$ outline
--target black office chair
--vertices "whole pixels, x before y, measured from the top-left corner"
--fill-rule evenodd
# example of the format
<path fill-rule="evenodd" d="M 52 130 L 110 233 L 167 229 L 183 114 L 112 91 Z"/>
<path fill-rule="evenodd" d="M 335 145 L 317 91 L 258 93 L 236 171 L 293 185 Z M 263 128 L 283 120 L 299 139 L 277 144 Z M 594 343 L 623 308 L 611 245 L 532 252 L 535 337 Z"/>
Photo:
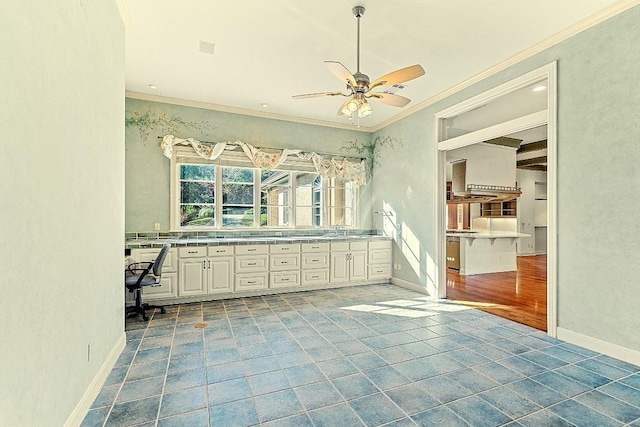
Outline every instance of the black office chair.
<path fill-rule="evenodd" d="M 128 317 L 133 314 L 141 314 L 145 321 L 149 320 L 145 310 L 155 308 L 161 309 L 161 313 L 165 313 L 164 307 L 160 306 L 150 305 L 142 302 L 142 287 L 148 286 L 159 285 L 162 272 L 162 267 L 171 245 L 166 242 L 163 246 L 155 260 L 152 262 L 139 262 L 130 264 L 125 271 L 125 287 L 131 292 L 136 292 L 136 298 L 135 305 L 126 309 L 126 316 Z"/>

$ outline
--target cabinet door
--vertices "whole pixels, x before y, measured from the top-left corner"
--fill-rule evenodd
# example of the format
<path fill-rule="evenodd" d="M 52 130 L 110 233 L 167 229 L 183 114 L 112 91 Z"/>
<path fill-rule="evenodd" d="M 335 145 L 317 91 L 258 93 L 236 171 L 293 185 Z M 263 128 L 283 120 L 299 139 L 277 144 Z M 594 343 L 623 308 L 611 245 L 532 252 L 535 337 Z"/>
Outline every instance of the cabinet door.
<path fill-rule="evenodd" d="M 351 252 L 350 267 L 350 280 L 354 281 L 365 280 L 367 279 L 367 251 L 355 251 Z"/>
<path fill-rule="evenodd" d="M 330 282 L 332 283 L 345 282 L 349 281 L 349 269 L 348 252 L 338 251 L 332 251 L 330 255 L 331 262 L 330 265 Z"/>
<path fill-rule="evenodd" d="M 233 288 L 233 257 L 214 257 L 207 260 L 208 274 L 208 293 L 211 294 L 232 292 Z"/>
<path fill-rule="evenodd" d="M 156 286 L 147 286 L 142 288 L 143 296 L 143 301 L 148 302 L 154 300 L 175 298 L 177 295 L 177 281 L 178 275 L 175 273 L 162 273 L 160 284 Z"/>
<path fill-rule="evenodd" d="M 207 277 L 208 271 L 206 258 L 188 258 L 179 260 L 179 286 L 178 293 L 180 297 L 188 296 L 203 295 L 207 293 Z"/>

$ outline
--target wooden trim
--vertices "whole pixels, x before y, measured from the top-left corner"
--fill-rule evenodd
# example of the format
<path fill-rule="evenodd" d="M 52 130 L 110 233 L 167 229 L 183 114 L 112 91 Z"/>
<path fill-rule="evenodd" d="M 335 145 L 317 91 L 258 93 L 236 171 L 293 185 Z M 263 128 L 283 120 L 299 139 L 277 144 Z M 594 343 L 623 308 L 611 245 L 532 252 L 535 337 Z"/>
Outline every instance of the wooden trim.
<path fill-rule="evenodd" d="M 607 355 L 620 360 L 640 366 L 640 351 L 628 348 L 608 342 L 572 331 L 561 327 L 557 327 L 557 338 L 570 343 L 576 345 Z"/>
<path fill-rule="evenodd" d="M 536 157 L 523 160 L 520 160 L 516 162 L 516 167 L 520 168 L 526 166 L 545 164 L 547 163 L 548 156 L 540 156 L 540 157 Z"/>
<path fill-rule="evenodd" d="M 420 293 L 426 295 L 430 295 L 430 294 L 425 287 L 405 280 L 393 277 L 390 281 L 391 284 Z"/>
<path fill-rule="evenodd" d="M 66 421 L 63 427 L 75 427 L 81 425 L 92 404 L 100 392 L 108 376 L 115 365 L 118 358 L 126 346 L 126 334 L 123 332 L 105 360 L 78 403 Z"/>
<path fill-rule="evenodd" d="M 470 78 L 451 87 L 403 111 L 399 114 L 370 128 L 371 132 L 376 132 L 415 113 L 447 98 L 486 79 L 550 48 L 576 35 L 640 4 L 640 0 L 621 0 L 597 13 L 573 25 L 497 64 L 475 75 Z"/>
<path fill-rule="evenodd" d="M 208 103 L 161 96 L 129 91 L 125 91 L 125 97 L 129 98 L 169 104 L 210 110 L 263 118 L 306 124 L 342 129 L 360 132 L 369 133 L 373 132 L 372 128 L 364 126 L 357 127 L 352 124 L 344 124 L 312 119 L 308 119 L 285 115 L 245 109 Z"/>

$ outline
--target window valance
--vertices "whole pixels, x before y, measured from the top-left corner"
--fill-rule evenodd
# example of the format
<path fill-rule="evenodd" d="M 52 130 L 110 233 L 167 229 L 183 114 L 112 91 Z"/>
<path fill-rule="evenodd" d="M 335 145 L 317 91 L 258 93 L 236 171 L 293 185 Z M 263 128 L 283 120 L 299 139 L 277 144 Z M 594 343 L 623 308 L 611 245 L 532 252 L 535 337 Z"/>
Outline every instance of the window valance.
<path fill-rule="evenodd" d="M 203 159 L 214 160 L 221 156 L 225 150 L 233 150 L 240 148 L 256 167 L 262 169 L 275 169 L 286 161 L 288 156 L 294 155 L 301 159 L 312 162 L 317 172 L 322 176 L 328 178 L 335 178 L 346 181 L 351 181 L 357 185 L 366 184 L 366 166 L 364 160 L 353 161 L 345 158 L 339 159 L 324 157 L 318 153 L 292 149 L 273 150 L 265 151 L 246 143 L 240 141 L 230 142 L 204 142 L 191 138 L 183 139 L 170 135 L 165 135 L 160 146 L 164 155 L 169 158 L 173 157 L 173 146 L 178 145 L 192 146 L 196 154 Z"/>

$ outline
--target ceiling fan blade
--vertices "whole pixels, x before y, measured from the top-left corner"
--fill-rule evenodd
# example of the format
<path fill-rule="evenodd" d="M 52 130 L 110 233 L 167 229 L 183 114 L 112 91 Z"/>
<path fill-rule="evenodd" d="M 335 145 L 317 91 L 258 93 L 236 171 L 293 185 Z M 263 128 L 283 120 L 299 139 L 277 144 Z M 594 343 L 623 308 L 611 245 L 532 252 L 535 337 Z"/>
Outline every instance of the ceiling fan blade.
<path fill-rule="evenodd" d="M 414 65 L 401 69 L 397 70 L 379 78 L 369 85 L 369 90 L 384 88 L 408 81 L 421 76 L 425 74 L 425 70 L 419 65 Z"/>
<path fill-rule="evenodd" d="M 407 105 L 411 100 L 405 97 L 389 93 L 370 93 L 367 97 L 375 99 L 380 102 L 387 105 L 398 107 L 403 107 Z"/>
<path fill-rule="evenodd" d="M 324 61 L 326 65 L 332 73 L 338 77 L 342 82 L 347 83 L 352 87 L 356 87 L 356 82 L 354 76 L 350 72 L 344 65 L 339 62 L 335 61 Z"/>
<path fill-rule="evenodd" d="M 319 93 L 316 93 L 304 94 L 292 96 L 293 99 L 302 99 L 319 97 L 326 96 L 349 96 L 346 94 L 341 93 L 343 92 L 323 92 Z"/>
<path fill-rule="evenodd" d="M 350 97 L 341 105 L 337 113 L 337 115 L 345 115 L 343 111 L 347 105 L 351 100 L 352 98 Z"/>

